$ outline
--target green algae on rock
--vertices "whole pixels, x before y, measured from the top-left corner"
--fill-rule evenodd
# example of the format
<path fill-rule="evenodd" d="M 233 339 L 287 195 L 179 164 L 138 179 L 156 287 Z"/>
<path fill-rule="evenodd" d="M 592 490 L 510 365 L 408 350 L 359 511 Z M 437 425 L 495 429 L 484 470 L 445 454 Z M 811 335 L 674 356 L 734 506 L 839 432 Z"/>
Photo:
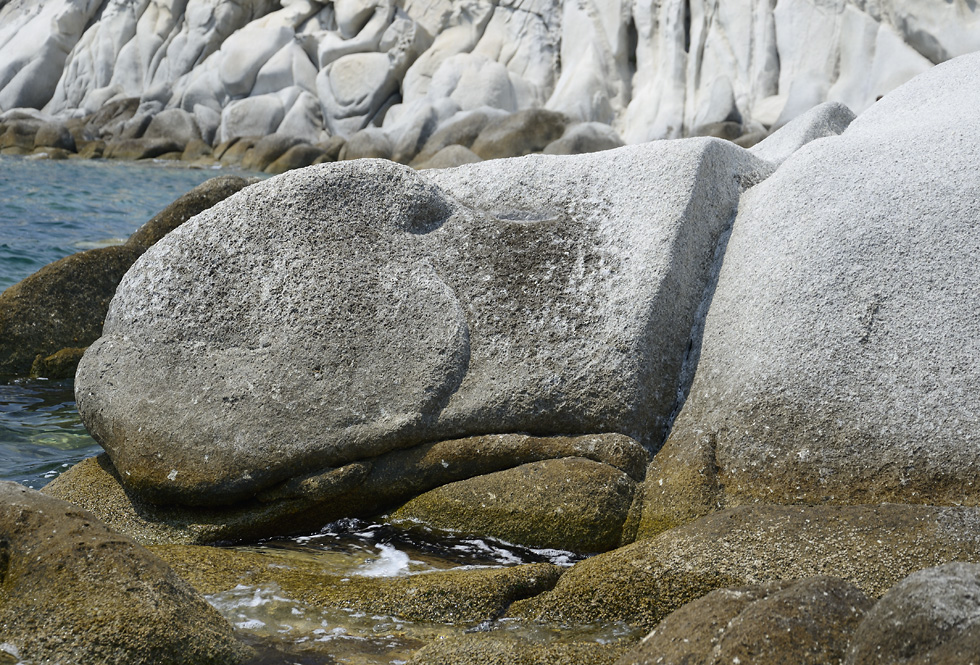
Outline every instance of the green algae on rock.
<path fill-rule="evenodd" d="M 875 506 L 746 506 L 720 511 L 683 526 L 581 562 L 566 572 L 552 591 L 513 605 L 507 616 L 568 624 L 620 621 L 652 630 L 668 613 L 718 588 L 827 575 L 839 577 L 876 598 L 912 571 L 956 560 L 980 561 L 980 509 L 886 504 Z"/>
<path fill-rule="evenodd" d="M 116 663 L 155 665 L 193 663 L 212 665 L 236 665 L 248 659 L 250 652 L 234 637 L 230 626 L 159 558 L 127 538 L 112 532 L 87 512 L 14 483 L 0 481 L 0 634 L 6 647 L 12 646 L 23 660 L 35 662 L 70 662 L 77 665 Z"/>
<path fill-rule="evenodd" d="M 201 593 L 209 594 L 230 589 L 240 584 L 251 586 L 275 584 L 285 595 L 313 606 L 399 617 L 408 621 L 435 622 L 450 624 L 476 624 L 496 618 L 514 601 L 533 596 L 553 587 L 563 570 L 552 564 L 538 563 L 502 568 L 466 568 L 418 573 L 393 577 L 370 577 L 327 572 L 313 560 L 299 560 L 266 552 L 254 552 L 209 547 L 172 545 L 152 547 L 152 551 L 169 562 L 173 568 Z"/>
<path fill-rule="evenodd" d="M 483 535 L 530 547 L 550 548 L 582 552 L 600 552 L 620 546 L 625 524 L 633 501 L 636 485 L 627 475 L 610 466 L 581 458 L 571 457 L 536 462 L 448 484 L 416 497 L 392 513 L 391 522 L 396 525 L 416 523 L 439 530 L 472 535 Z"/>
<path fill-rule="evenodd" d="M 511 434 L 482 436 L 436 442 L 392 452 L 370 460 L 302 476 L 258 495 L 253 500 L 229 507 L 191 508 L 153 505 L 125 488 L 106 454 L 80 462 L 45 487 L 43 492 L 87 508 L 115 529 L 145 544 L 205 544 L 225 540 L 239 540 L 313 531 L 341 517 L 364 517 L 381 513 L 441 485 L 537 461 L 560 458 L 584 458 L 624 473 L 632 482 L 641 480 L 647 458 L 645 450 L 629 437 L 613 434 L 572 437 L 538 437 Z"/>
<path fill-rule="evenodd" d="M 617 661 L 615 665 L 718 665 L 734 663 L 793 663 L 797 665 L 820 665 L 843 662 L 853 633 L 873 603 L 866 595 L 851 585 L 833 577 L 815 577 L 800 581 L 783 581 L 732 589 L 719 589 L 678 609 L 667 617 L 637 647 Z"/>
<path fill-rule="evenodd" d="M 555 641 L 540 643 L 496 632 L 457 636 L 431 643 L 420 650 L 409 660 L 409 665 L 611 665 L 629 644 L 564 641 Z"/>

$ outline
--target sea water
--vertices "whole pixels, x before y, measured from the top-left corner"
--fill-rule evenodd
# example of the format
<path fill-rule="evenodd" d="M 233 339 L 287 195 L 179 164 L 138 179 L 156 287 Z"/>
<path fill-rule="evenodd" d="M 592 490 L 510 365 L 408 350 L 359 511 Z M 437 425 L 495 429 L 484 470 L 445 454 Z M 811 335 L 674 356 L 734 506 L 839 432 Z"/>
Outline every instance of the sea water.
<path fill-rule="evenodd" d="M 136 229 L 169 204 L 201 182 L 220 174 L 213 169 L 194 169 L 172 165 L 69 160 L 52 161 L 0 156 L 0 292 L 50 263 L 75 252 L 124 242 Z M 37 490 L 74 463 L 101 451 L 79 421 L 74 402 L 72 381 L 23 381 L 0 384 L 0 480 L 15 480 Z"/>

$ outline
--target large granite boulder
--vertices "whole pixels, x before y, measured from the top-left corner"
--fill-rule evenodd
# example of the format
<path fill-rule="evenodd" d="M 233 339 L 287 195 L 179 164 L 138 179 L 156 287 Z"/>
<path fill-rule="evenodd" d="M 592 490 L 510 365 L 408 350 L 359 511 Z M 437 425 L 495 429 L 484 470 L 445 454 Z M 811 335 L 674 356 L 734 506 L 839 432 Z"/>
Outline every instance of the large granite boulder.
<path fill-rule="evenodd" d="M 771 178 L 743 196 L 705 325 L 702 350 L 689 397 L 647 477 L 649 519 L 666 527 L 723 506 L 761 501 L 774 502 L 980 504 L 980 366 L 975 362 L 980 352 L 980 278 L 975 259 L 980 250 L 980 172 L 976 150 L 968 138 L 980 130 L 980 55 L 969 55 L 941 65 L 890 94 L 856 120 L 840 135 L 811 142 L 787 159 Z"/>
<path fill-rule="evenodd" d="M 209 663 L 214 665 L 242 663 L 250 651 L 235 639 L 230 625 L 167 566 L 165 562 L 126 537 L 112 532 L 87 512 L 14 483 L 0 481 L 0 624 L 3 643 L 0 652 L 12 653 L 23 662 L 99 665 L 106 663 L 159 664 Z"/>
<path fill-rule="evenodd" d="M 85 348 L 99 337 L 110 301 L 120 280 L 136 259 L 151 245 L 189 218 L 249 184 L 249 180 L 233 176 L 223 176 L 205 182 L 180 198 L 143 225 L 124 245 L 90 250 L 74 254 L 48 265 L 0 294 L 0 377 L 28 375 L 37 358 L 46 359 L 64 349 Z M 36 375 L 53 376 L 45 367 L 49 363 L 41 363 Z"/>
<path fill-rule="evenodd" d="M 477 164 L 423 175 L 390 162 L 365 160 L 310 167 L 253 186 L 186 223 L 144 255 L 124 279 L 112 303 L 102 338 L 86 352 L 77 376 L 76 395 L 82 419 L 113 460 L 125 486 L 153 502 L 214 506 L 242 501 L 296 477 L 319 473 L 419 443 L 468 435 L 513 431 L 578 434 L 618 432 L 649 446 L 660 440 L 675 404 L 677 381 L 719 243 L 743 189 L 768 174 L 767 166 L 733 144 L 707 139 L 657 143 L 593 155 L 533 158 Z"/>

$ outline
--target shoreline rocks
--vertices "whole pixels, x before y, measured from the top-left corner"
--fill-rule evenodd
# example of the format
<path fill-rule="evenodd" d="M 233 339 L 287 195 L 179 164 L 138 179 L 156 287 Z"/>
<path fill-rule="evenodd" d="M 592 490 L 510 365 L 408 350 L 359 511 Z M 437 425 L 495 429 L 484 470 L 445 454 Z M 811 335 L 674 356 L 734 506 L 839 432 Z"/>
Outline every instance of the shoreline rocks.
<path fill-rule="evenodd" d="M 160 559 L 124 536 L 111 532 L 87 512 L 14 483 L 0 481 L 0 625 L 4 642 L 0 650 L 31 662 L 68 662 L 94 665 L 111 662 L 142 663 L 206 663 L 236 665 L 246 661 L 251 652 L 234 637 L 231 626 Z"/>

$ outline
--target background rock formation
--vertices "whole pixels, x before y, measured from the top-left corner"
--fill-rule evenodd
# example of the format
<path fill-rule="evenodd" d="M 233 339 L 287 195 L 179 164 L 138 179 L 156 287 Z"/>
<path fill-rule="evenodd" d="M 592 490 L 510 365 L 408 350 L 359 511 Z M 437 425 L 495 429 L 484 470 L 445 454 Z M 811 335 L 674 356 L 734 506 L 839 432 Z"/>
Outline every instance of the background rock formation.
<path fill-rule="evenodd" d="M 330 135 L 350 136 L 370 124 L 382 125 L 394 142 L 411 136 L 420 142 L 458 113 L 488 108 L 509 113 L 542 106 L 576 121 L 608 123 L 629 143 L 707 133 L 719 123 L 730 123 L 742 134 L 780 125 L 823 101 L 837 101 L 860 113 L 882 95 L 939 62 L 980 48 L 980 12 L 974 2 L 919 0 L 429 0 L 47 0 L 11 0 L 0 7 L 0 111 L 21 107 L 43 108 L 49 114 L 85 116 L 111 102 L 131 98 L 140 100 L 135 115 L 112 130 L 130 137 L 141 135 L 155 113 L 181 110 L 186 131 L 215 143 L 242 136 L 282 133 L 313 143 Z"/>

